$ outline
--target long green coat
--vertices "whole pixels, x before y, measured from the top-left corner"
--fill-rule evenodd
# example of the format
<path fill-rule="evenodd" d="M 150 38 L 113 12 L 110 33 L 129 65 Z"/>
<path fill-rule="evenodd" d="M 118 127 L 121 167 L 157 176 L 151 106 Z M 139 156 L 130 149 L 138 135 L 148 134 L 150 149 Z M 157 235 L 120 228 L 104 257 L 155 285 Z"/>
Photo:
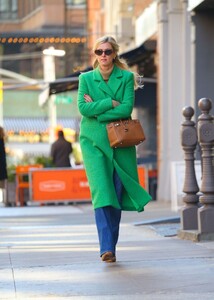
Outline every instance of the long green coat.
<path fill-rule="evenodd" d="M 80 134 L 80 143 L 82 151 L 84 163 L 89 184 L 94 208 L 97 208 L 111 205 L 116 208 L 122 208 L 122 210 L 128 210 L 143 211 L 146 204 L 151 200 L 151 196 L 139 185 L 136 158 L 136 151 L 135 147 L 121 148 L 112 149 L 109 144 L 107 135 L 106 124 L 114 120 L 130 117 L 133 109 L 134 101 L 134 77 L 132 72 L 114 67 L 107 84 L 103 79 L 98 69 L 81 74 L 79 78 L 78 103 L 79 110 L 82 115 Z M 119 205 L 113 182 L 113 172 L 115 168 L 124 186 L 122 198 L 122 207 Z M 88 94 L 92 98 L 93 102 L 85 102 L 84 98 L 84 94 Z M 112 99 L 122 102 L 119 106 L 115 107 L 112 106 Z"/>

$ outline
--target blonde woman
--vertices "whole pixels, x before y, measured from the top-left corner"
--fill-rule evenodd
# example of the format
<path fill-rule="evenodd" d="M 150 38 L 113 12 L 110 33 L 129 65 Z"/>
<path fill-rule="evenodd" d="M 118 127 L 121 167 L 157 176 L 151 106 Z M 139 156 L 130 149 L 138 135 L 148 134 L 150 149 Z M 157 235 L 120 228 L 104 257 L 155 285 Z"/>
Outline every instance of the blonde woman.
<path fill-rule="evenodd" d="M 130 117 L 133 109 L 134 103 L 135 76 L 128 68 L 127 64 L 118 57 L 119 46 L 114 38 L 110 36 L 104 36 L 97 40 L 94 46 L 94 52 L 95 58 L 92 71 L 81 74 L 79 78 L 78 103 L 79 110 L 82 115 L 80 134 L 80 143 L 82 151 L 84 164 L 89 183 L 94 211 L 100 246 L 100 254 L 102 261 L 109 262 L 116 262 L 116 247 L 119 235 L 119 228 L 122 210 L 142 212 L 146 204 L 151 200 L 151 196 L 140 186 L 138 178 L 136 156 L 136 151 L 135 147 L 121 148 L 111 148 L 107 137 L 106 124 L 112 121 Z"/>

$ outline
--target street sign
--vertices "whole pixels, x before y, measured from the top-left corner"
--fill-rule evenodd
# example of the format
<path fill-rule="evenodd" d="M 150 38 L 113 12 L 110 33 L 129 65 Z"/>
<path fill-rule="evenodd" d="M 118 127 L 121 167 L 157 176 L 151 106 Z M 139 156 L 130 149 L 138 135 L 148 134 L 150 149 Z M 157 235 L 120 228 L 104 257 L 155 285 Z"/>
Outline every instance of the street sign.
<path fill-rule="evenodd" d="M 71 96 L 59 95 L 57 95 L 55 100 L 55 104 L 68 104 L 72 103 L 73 100 Z"/>

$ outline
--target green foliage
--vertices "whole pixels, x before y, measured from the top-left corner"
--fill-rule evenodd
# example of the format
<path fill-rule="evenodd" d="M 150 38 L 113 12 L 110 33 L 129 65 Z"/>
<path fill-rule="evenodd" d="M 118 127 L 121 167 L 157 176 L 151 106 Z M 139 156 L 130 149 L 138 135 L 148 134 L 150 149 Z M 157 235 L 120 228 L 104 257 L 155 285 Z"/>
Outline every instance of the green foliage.
<path fill-rule="evenodd" d="M 9 165 L 7 168 L 8 177 L 8 181 L 10 182 L 14 182 L 15 180 L 15 170 L 16 166 L 14 165 Z"/>
<path fill-rule="evenodd" d="M 44 168 L 49 168 L 54 167 L 51 157 L 45 156 L 35 156 L 25 155 L 21 159 L 15 160 L 17 161 L 12 160 L 8 157 L 7 161 L 7 165 L 8 181 L 10 182 L 14 182 L 15 180 L 16 166 L 21 165 L 41 164 L 42 164 Z"/>
<path fill-rule="evenodd" d="M 45 167 L 50 168 L 50 167 L 54 167 L 54 165 L 52 161 L 51 157 L 43 156 L 37 156 L 39 157 L 35 157 L 35 164 L 42 164 L 44 168 Z"/>

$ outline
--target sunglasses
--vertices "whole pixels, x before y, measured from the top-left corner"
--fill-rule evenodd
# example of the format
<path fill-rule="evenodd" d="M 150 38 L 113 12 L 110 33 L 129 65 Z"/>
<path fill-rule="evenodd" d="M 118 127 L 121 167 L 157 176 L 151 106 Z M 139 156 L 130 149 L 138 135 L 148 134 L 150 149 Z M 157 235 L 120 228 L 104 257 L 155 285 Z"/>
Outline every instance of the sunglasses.
<path fill-rule="evenodd" d="M 101 56 L 104 52 L 105 55 L 110 56 L 113 52 L 113 50 L 109 49 L 106 50 L 98 49 L 94 51 L 96 55 Z"/>

